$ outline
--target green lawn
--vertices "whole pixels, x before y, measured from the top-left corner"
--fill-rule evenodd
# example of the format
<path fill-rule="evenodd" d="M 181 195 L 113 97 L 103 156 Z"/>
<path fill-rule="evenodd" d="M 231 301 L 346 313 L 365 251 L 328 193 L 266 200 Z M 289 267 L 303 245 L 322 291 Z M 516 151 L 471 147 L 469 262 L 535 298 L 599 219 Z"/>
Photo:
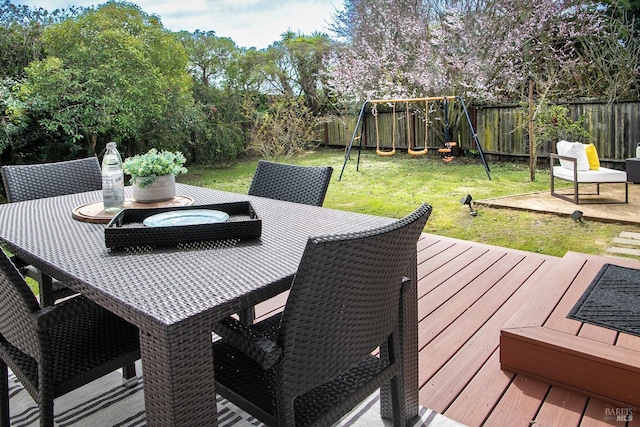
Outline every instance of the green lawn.
<path fill-rule="evenodd" d="M 528 164 L 489 163 L 492 180 L 488 179 L 482 163 L 477 159 L 459 158 L 450 163 L 444 163 L 438 156 L 412 157 L 403 151 L 391 157 L 380 157 L 370 150 L 362 153 L 359 171 L 356 171 L 357 151 L 353 151 L 341 181 L 338 180 L 344 159 L 344 151 L 340 149 L 320 149 L 285 161 L 305 165 L 330 165 L 335 169 L 325 201 L 325 207 L 392 217 L 400 217 L 410 212 L 422 201 L 433 205 L 433 212 L 424 232 L 539 253 L 562 256 L 568 251 L 603 255 L 613 239 L 622 231 L 640 232 L 640 227 L 590 221 L 579 223 L 560 216 L 477 206 L 478 216 L 470 217 L 468 207 L 461 204 L 461 198 L 470 193 L 475 200 L 494 197 L 540 191 L 549 189 L 549 170 L 537 170 L 535 182 L 530 182 Z M 191 165 L 187 174 L 178 176 L 178 182 L 243 193 L 247 193 L 258 159 L 246 158 L 233 165 L 224 167 L 207 167 Z"/>

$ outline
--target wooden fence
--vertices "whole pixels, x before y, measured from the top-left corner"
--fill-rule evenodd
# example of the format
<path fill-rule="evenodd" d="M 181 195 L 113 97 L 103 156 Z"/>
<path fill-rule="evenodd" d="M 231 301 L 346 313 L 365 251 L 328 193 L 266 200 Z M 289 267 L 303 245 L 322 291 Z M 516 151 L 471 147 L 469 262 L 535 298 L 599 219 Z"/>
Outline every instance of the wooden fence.
<path fill-rule="evenodd" d="M 640 139 L 640 101 L 613 103 L 594 103 L 575 102 L 567 104 L 571 118 L 576 120 L 583 115 L 586 119 L 585 126 L 590 135 L 589 141 L 596 146 L 600 159 L 606 164 L 614 165 L 623 163 L 625 158 L 635 157 L 636 146 Z M 446 127 L 442 111 L 430 111 L 428 118 L 429 125 L 425 127 L 424 112 L 406 112 L 401 109 L 394 113 L 390 111 L 378 111 L 376 132 L 376 119 L 367 111 L 363 141 L 363 147 L 376 147 L 379 143 L 381 150 L 390 150 L 394 142 L 397 149 L 406 150 L 408 146 L 419 148 L 424 146 L 426 133 L 430 153 L 437 153 L 438 148 L 442 148 L 445 142 L 444 131 Z M 469 114 L 483 151 L 488 158 L 512 159 L 517 158 L 528 159 L 529 155 L 528 118 L 527 111 L 518 105 L 501 105 L 497 106 L 468 106 Z M 356 126 L 357 116 L 348 117 L 346 128 L 344 118 L 328 123 L 324 131 L 324 140 L 327 145 L 338 146 L 345 146 L 349 144 Z M 472 134 L 465 116 L 459 112 L 454 111 L 449 113 L 449 123 L 452 135 L 445 139 L 458 142 L 460 149 L 466 151 L 474 149 Z M 551 148 L 551 143 L 538 147 L 538 158 L 547 161 Z M 360 141 L 355 141 L 354 146 L 358 145 Z"/>

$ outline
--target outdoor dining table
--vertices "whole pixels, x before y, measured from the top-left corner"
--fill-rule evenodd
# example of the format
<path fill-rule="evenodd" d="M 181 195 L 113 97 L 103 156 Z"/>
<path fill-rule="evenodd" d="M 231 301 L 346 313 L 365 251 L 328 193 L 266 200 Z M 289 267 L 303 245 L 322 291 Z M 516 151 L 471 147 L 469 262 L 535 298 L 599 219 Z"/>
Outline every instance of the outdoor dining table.
<path fill-rule="evenodd" d="M 75 207 L 101 200 L 101 192 L 97 191 L 0 205 L 0 240 L 6 248 L 41 270 L 45 274 L 59 280 L 139 328 L 147 426 L 217 425 L 211 329 L 216 321 L 266 300 L 289 289 L 309 236 L 354 232 L 391 223 L 394 219 L 305 205 L 187 185 L 176 184 L 177 194 L 193 198 L 195 205 L 249 201 L 262 221 L 261 238 L 218 245 L 210 244 L 140 250 L 109 250 L 105 245 L 105 225 L 79 221 L 71 213 Z M 415 286 L 405 297 L 402 316 L 405 410 L 408 420 L 418 413 L 417 294 Z M 391 402 L 387 389 L 382 390 L 381 411 L 386 417 L 391 415 Z M 407 275 L 416 283 L 416 267 L 414 262 Z"/>

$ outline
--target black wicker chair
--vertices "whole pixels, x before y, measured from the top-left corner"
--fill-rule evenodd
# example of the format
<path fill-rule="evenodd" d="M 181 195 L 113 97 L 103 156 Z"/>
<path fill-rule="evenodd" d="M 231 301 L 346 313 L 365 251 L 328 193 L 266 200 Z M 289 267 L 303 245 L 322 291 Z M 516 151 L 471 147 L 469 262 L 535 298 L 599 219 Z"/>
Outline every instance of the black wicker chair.
<path fill-rule="evenodd" d="M 283 312 L 250 326 L 229 317 L 215 326 L 214 330 L 222 339 L 214 342 L 216 391 L 266 424 L 284 426 L 330 425 L 342 417 L 382 385 L 391 383 L 394 426 L 405 426 L 402 389 L 403 373 L 400 366 L 399 321 L 403 289 L 416 285 L 403 277 L 408 270 L 415 255 L 417 241 L 431 212 L 431 206 L 424 204 L 413 213 L 391 225 L 374 230 L 351 234 L 310 238 L 301 261 Z M 379 346 L 388 346 L 388 360 L 371 355 Z"/>
<path fill-rule="evenodd" d="M 1 170 L 8 202 L 16 202 L 96 190 L 100 190 L 102 186 L 100 165 L 96 156 L 82 159 L 51 163 L 23 165 L 4 165 Z"/>
<path fill-rule="evenodd" d="M 22 165 L 8 165 L 2 166 L 1 171 L 7 198 L 10 203 L 102 189 L 100 164 L 96 156 L 83 159 L 51 163 Z M 75 294 L 75 292 L 56 281 L 51 281 L 50 277 L 41 275 L 38 271 L 21 260 L 17 257 L 14 262 L 21 272 L 37 281 L 40 287 L 40 302 L 42 306 L 52 305 L 57 300 Z"/>
<path fill-rule="evenodd" d="M 286 164 L 260 160 L 250 186 L 248 194 L 279 200 L 317 206 L 322 206 L 333 170 L 331 167 L 315 166 L 303 166 Z"/>
<path fill-rule="evenodd" d="M 140 356 L 138 329 L 81 296 L 76 297 L 45 308 L 40 308 L 36 299 L 21 275 L 5 254 L 0 254 L 0 365 L 2 369 L 0 376 L 0 424 L 9 427 L 8 366 L 39 405 L 40 426 L 53 426 L 54 409 L 54 399 L 128 364 L 133 364 Z"/>
<path fill-rule="evenodd" d="M 277 200 L 286 201 L 322 207 L 334 168 L 326 166 L 304 166 L 279 163 L 263 160 L 259 160 L 258 165 L 250 186 L 248 194 Z M 250 308 L 239 313 L 240 320 L 248 325 L 255 319 L 255 308 Z"/>

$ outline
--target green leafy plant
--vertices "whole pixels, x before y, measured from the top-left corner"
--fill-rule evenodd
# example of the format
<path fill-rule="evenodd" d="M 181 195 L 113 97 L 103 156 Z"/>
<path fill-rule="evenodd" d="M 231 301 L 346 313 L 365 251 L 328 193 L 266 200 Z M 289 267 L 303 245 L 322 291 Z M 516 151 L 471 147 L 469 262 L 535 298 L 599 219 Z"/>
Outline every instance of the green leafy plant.
<path fill-rule="evenodd" d="M 186 161 L 185 157 L 181 152 L 159 151 L 153 147 L 147 153 L 131 157 L 126 159 L 123 164 L 123 172 L 131 176 L 130 182 L 133 184 L 137 178 L 142 178 L 136 182 L 140 187 L 144 187 L 152 183 L 156 177 L 171 174 L 177 175 L 181 173 L 187 173 L 188 169 L 183 166 Z"/>
<path fill-rule="evenodd" d="M 590 137 L 589 132 L 584 127 L 585 117 L 581 116 L 578 120 L 572 120 L 569 116 L 569 109 L 561 105 L 549 105 L 542 102 L 535 117 L 535 137 L 538 144 L 547 143 L 549 142 L 554 143 L 561 139 L 565 139 L 571 141 L 585 141 Z"/>

